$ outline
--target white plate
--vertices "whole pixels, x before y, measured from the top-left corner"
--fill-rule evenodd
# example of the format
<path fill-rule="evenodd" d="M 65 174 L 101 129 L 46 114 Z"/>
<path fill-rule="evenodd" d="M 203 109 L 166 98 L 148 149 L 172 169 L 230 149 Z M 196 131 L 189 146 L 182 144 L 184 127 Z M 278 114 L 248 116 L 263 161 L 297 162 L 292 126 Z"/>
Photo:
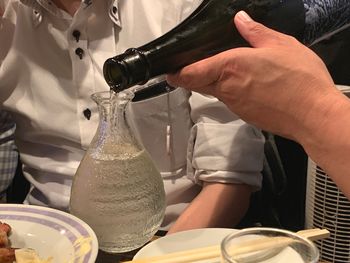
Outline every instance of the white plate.
<path fill-rule="evenodd" d="M 167 236 L 158 239 L 150 243 L 144 247 L 135 255 L 134 259 L 138 259 L 161 255 L 169 253 L 204 247 L 209 246 L 219 245 L 224 237 L 233 232 L 237 232 L 239 230 L 220 228 L 209 228 L 205 229 L 198 229 L 180 232 Z M 296 251 L 289 247 L 288 247 L 283 250 L 276 256 L 268 261 L 270 263 L 300 263 L 304 262 Z M 204 263 L 219 263 L 220 260 L 210 259 L 212 260 L 207 260 L 199 261 L 197 262 Z"/>
<path fill-rule="evenodd" d="M 29 205 L 7 204 L 0 204 L 0 221 L 10 225 L 12 229 L 10 239 L 12 247 L 23 248 L 31 248 L 35 249 L 41 258 L 53 257 L 53 263 L 94 263 L 97 256 L 98 250 L 98 244 L 96 236 L 92 229 L 85 223 L 81 220 L 67 213 L 57 210 L 49 208 Z"/>
<path fill-rule="evenodd" d="M 180 251 L 191 249 L 199 248 L 208 246 L 219 245 L 222 239 L 229 234 L 238 230 L 222 228 L 207 228 L 205 229 L 197 229 L 186 231 L 180 232 L 167 236 L 158 239 L 150 243 L 141 249 L 134 257 L 134 259 L 138 259 L 153 256 Z M 220 261 L 212 260 L 199 261 L 197 262 L 215 263 Z"/>

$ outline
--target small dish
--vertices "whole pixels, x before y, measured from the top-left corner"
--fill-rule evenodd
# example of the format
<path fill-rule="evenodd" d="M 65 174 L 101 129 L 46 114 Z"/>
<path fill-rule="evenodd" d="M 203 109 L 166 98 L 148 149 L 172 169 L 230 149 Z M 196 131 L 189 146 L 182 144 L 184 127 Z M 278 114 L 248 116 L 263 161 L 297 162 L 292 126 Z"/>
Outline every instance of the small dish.
<path fill-rule="evenodd" d="M 222 228 L 207 228 L 205 229 L 197 229 L 175 233 L 158 239 L 148 244 L 140 250 L 138 252 L 134 257 L 134 259 L 141 259 L 155 256 L 159 256 L 171 253 L 194 249 L 214 246 L 218 246 L 218 250 L 220 249 L 220 245 L 223 239 L 229 235 L 234 233 L 238 233 L 239 230 Z M 280 256 L 279 259 L 283 258 L 282 261 L 270 261 L 273 262 L 288 262 L 299 263 L 303 262 L 297 252 L 291 249 L 286 249 L 288 250 L 283 251 L 283 255 Z M 195 262 L 202 263 L 219 263 L 222 261 L 218 258 L 202 260 Z"/>
<path fill-rule="evenodd" d="M 207 228 L 205 229 L 197 229 L 179 232 L 158 239 L 150 243 L 141 249 L 134 257 L 134 259 L 138 259 L 181 251 L 209 246 L 220 245 L 223 238 L 232 233 L 239 231 L 234 229 L 220 228 Z M 197 262 L 204 263 L 217 263 L 221 261 L 217 260 L 203 260 Z"/>
<path fill-rule="evenodd" d="M 98 242 L 95 234 L 91 228 L 84 222 L 73 215 L 54 209 L 38 206 L 15 204 L 0 204 L 0 221 L 9 224 L 12 229 L 10 237 L 11 246 L 17 248 L 31 248 L 35 250 L 41 258 L 46 258 L 53 257 L 52 263 L 94 263 L 96 259 L 98 251 Z"/>

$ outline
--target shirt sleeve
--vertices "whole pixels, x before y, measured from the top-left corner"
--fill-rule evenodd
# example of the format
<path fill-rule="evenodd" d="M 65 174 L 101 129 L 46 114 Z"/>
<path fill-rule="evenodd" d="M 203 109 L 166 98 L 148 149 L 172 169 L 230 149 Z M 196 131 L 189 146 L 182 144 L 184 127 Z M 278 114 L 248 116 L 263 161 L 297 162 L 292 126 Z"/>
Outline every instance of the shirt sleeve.
<path fill-rule="evenodd" d="M 349 0 L 303 0 L 305 12 L 305 31 L 304 40 L 306 43 L 310 43 L 314 44 L 337 33 L 342 30 L 350 26 L 350 4 Z"/>
<path fill-rule="evenodd" d="M 12 42 L 14 35 L 15 29 L 15 25 L 17 18 L 17 9 L 19 4 L 18 1 L 14 1 L 6 0 L 5 1 L 1 3 L 4 0 L 0 0 L 0 7 L 1 7 L 3 12 L 4 12 L 2 18 L 0 15 L 0 64 L 1 64 L 10 48 L 12 44 Z"/>
<path fill-rule="evenodd" d="M 180 21 L 182 21 L 185 19 L 194 12 L 199 5 L 204 1 L 202 0 L 186 0 L 181 2 L 181 8 L 179 9 L 180 13 Z"/>
<path fill-rule="evenodd" d="M 0 20 L 2 16 L 3 15 L 8 4 L 10 0 L 1 0 L 0 3 Z"/>
<path fill-rule="evenodd" d="M 17 149 L 15 145 L 14 140 L 15 125 L 11 117 L 8 113 L 4 111 L 0 111 L 0 198 L 5 194 L 7 189 L 11 184 L 16 171 L 18 158 L 18 154 Z"/>
<path fill-rule="evenodd" d="M 6 4 L 6 0 L 2 0 L 4 1 L 0 1 L 0 16 L 1 18 L 5 9 Z"/>
<path fill-rule="evenodd" d="M 188 146 L 187 157 L 187 173 L 191 180 L 201 184 L 202 181 L 211 182 L 234 183 L 247 184 L 252 186 L 256 189 L 260 189 L 262 179 L 261 172 L 263 168 L 264 150 L 264 144 L 265 140 L 261 131 L 251 125 L 246 123 L 240 119 L 227 108 L 223 103 L 212 97 L 199 94 L 193 92 L 189 100 L 191 107 L 191 118 L 195 124 L 192 128 Z"/>

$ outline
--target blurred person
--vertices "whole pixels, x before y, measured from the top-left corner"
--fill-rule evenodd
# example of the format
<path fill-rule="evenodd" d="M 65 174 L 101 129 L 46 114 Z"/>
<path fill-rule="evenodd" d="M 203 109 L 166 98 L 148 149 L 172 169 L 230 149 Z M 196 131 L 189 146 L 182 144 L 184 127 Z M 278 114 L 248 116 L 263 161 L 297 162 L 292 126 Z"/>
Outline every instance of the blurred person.
<path fill-rule="evenodd" d="M 9 113 L 4 111 L 0 110 L 0 202 L 6 202 L 6 192 L 9 187 L 12 183 L 14 178 L 17 166 L 18 158 L 18 153 L 15 145 L 14 140 L 15 125 Z M 2 16 L 4 7 L 0 5 L 0 17 Z M 5 2 L 2 3 L 5 4 Z"/>
<path fill-rule="evenodd" d="M 213 95 L 226 104 L 230 109 L 244 120 L 273 133 L 295 140 L 302 145 L 309 156 L 328 173 L 346 196 L 350 199 L 350 182 L 349 178 L 350 148 L 350 103 L 348 98 L 337 89 L 323 61 L 311 50 L 290 36 L 279 33 L 264 26 L 252 20 L 243 10 L 235 16 L 234 22 L 241 35 L 251 44 L 252 48 L 240 48 L 229 50 L 212 57 L 185 67 L 178 72 L 167 77 L 170 85 L 178 85 L 194 91 Z"/>
<path fill-rule="evenodd" d="M 7 201 L 6 197 L 6 193 L 9 187 L 12 183 L 14 178 L 17 166 L 18 158 L 18 154 L 17 149 L 15 145 L 14 140 L 15 125 L 9 113 L 0 110 L 0 202 L 5 202 Z"/>
<path fill-rule="evenodd" d="M 132 47 L 139 46 L 161 35 L 171 29 L 194 10 L 201 1 L 125 0 L 9 0 L 5 7 L 0 32 L 0 54 L 2 63 L 0 69 L 0 94 L 1 106 L 13 114 L 17 126 L 16 141 L 23 164 L 23 174 L 33 186 L 24 202 L 31 204 L 48 206 L 67 211 L 72 178 L 98 126 L 98 109 L 89 96 L 96 92 L 109 90 L 102 73 L 102 67 L 105 60 Z M 152 157 L 163 177 L 167 198 L 167 208 L 162 228 L 171 233 L 186 229 L 208 227 L 231 227 L 240 220 L 247 209 L 251 192 L 260 188 L 264 139 L 259 130 L 241 120 L 216 99 L 181 89 L 175 89 L 167 93 L 132 102 L 128 113 L 146 149 Z M 171 134 L 166 133 L 171 126 Z"/>

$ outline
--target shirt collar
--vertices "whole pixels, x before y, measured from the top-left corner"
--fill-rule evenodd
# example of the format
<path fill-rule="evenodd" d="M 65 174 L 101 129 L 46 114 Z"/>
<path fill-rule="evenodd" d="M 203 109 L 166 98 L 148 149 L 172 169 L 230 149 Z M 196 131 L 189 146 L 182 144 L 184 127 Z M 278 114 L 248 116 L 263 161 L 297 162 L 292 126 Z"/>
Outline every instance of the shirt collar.
<path fill-rule="evenodd" d="M 20 0 L 23 4 L 33 9 L 33 22 L 36 26 L 41 23 L 43 14 L 44 13 L 43 11 L 45 10 L 55 16 L 61 18 L 67 18 L 67 14 L 55 6 L 53 2 L 50 0 Z"/>
<path fill-rule="evenodd" d="M 50 1 L 52 0 L 20 0 L 23 4 L 32 8 L 33 10 L 33 22 L 35 26 L 38 26 L 41 22 L 42 21 L 43 9 L 47 10 L 47 11 L 56 16 L 64 18 L 63 12 L 60 12 L 60 10 L 54 6 L 54 4 Z M 110 18 L 117 26 L 121 27 L 121 24 L 119 12 L 119 0 L 110 0 L 108 13 Z M 86 7 L 86 8 L 90 6 L 91 5 L 93 0 L 82 0 L 82 2 Z"/>
<path fill-rule="evenodd" d="M 39 26 L 42 21 L 42 7 L 37 1 L 33 0 L 20 0 L 22 4 L 23 4 L 33 9 L 32 14 L 32 18 L 33 26 L 35 27 Z"/>
<path fill-rule="evenodd" d="M 119 0 L 110 0 L 109 11 L 109 15 L 112 21 L 115 24 L 120 27 L 122 27 L 122 26 L 119 13 L 120 12 L 119 7 Z"/>
<path fill-rule="evenodd" d="M 35 0 L 20 0 L 22 4 L 26 5 L 27 6 L 32 8 L 37 11 L 40 9 L 41 9 L 41 7 L 37 1 Z"/>

